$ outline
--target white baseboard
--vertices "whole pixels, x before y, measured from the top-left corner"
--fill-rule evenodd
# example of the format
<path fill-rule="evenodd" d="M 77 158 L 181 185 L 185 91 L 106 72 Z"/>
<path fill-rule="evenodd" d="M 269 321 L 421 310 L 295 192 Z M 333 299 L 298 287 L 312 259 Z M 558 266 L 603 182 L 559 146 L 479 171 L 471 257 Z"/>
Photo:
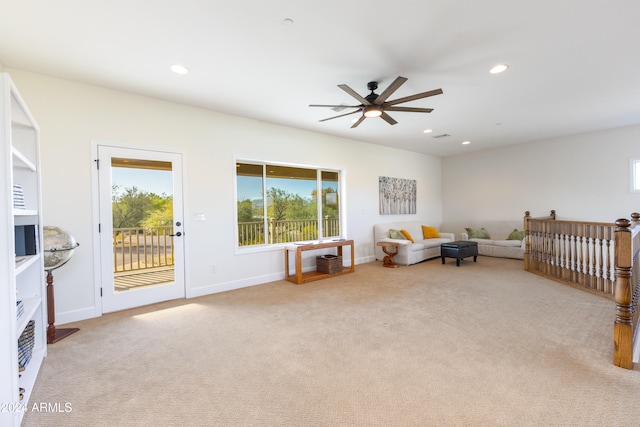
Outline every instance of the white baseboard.
<path fill-rule="evenodd" d="M 196 288 L 186 288 L 186 298 L 193 298 L 206 295 L 252 286 L 258 285 L 283 279 L 283 273 L 279 273 L 277 274 L 273 274 L 261 276 L 257 276 L 250 278 L 239 280 L 219 283 L 203 286 Z"/>
<path fill-rule="evenodd" d="M 370 262 L 376 261 L 375 255 L 373 255 L 366 257 L 362 257 L 355 260 L 355 263 L 356 265 Z"/>
<path fill-rule="evenodd" d="M 284 276 L 284 270 L 283 272 L 261 276 L 257 276 L 245 279 L 214 284 L 193 289 L 187 289 L 187 298 L 192 298 L 241 288 L 258 285 L 280 280 L 283 280 Z M 356 265 L 363 263 L 375 261 L 375 256 L 371 256 L 369 257 L 365 257 L 354 260 Z M 307 267 L 302 270 L 305 272 L 313 270 L 313 267 Z M 350 262 L 345 262 L 345 265 L 349 266 Z"/>
<path fill-rule="evenodd" d="M 284 272 L 279 272 L 271 274 L 236 280 L 208 285 L 195 288 L 186 288 L 186 299 L 217 293 L 263 284 L 284 279 Z M 93 306 L 71 311 L 56 313 L 56 326 L 102 316 L 101 310 Z M 375 261 L 375 256 L 369 256 L 356 259 L 355 265 Z M 314 267 L 307 267 L 303 271 L 311 271 Z"/>
<path fill-rule="evenodd" d="M 94 307 L 88 307 L 81 309 L 65 312 L 56 313 L 56 326 L 63 325 L 65 324 L 101 316 L 101 313 Z"/>

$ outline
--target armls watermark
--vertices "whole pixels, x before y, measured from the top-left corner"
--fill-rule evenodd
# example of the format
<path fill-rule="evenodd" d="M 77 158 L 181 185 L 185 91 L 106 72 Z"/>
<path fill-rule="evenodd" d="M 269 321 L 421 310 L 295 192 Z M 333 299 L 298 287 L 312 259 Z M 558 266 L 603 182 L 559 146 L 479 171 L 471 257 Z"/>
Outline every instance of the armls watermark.
<path fill-rule="evenodd" d="M 72 403 L 68 402 L 35 402 L 31 403 L 13 402 L 6 403 L 4 402 L 0 402 L 0 412 L 10 412 L 14 413 L 19 412 L 29 412 L 52 413 L 69 413 L 73 411 Z"/>

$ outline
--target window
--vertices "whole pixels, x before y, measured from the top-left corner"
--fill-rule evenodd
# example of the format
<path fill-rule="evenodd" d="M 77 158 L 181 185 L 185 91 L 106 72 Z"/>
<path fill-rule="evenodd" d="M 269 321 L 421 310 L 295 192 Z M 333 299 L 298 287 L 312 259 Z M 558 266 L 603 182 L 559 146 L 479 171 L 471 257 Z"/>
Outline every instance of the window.
<path fill-rule="evenodd" d="M 238 246 L 264 245 L 313 240 L 340 236 L 340 172 L 335 170 L 317 169 L 284 165 L 243 162 L 236 162 L 237 221 L 238 237 Z"/>
<path fill-rule="evenodd" d="M 640 192 L 640 158 L 631 159 L 631 192 Z"/>

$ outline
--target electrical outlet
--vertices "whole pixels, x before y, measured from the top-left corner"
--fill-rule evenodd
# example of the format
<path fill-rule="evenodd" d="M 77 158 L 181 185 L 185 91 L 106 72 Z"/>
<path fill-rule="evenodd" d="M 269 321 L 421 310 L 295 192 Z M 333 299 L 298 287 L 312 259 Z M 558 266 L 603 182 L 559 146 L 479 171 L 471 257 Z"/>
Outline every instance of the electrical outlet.
<path fill-rule="evenodd" d="M 216 265 L 211 265 L 210 268 L 210 272 L 212 273 L 216 273 Z"/>

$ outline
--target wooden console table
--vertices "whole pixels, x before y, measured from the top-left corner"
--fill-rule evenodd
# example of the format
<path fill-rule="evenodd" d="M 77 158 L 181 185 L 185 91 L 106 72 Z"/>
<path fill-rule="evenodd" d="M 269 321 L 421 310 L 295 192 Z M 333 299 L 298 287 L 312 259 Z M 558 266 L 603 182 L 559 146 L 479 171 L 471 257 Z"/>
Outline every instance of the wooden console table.
<path fill-rule="evenodd" d="M 287 245 L 285 248 L 285 279 L 296 284 L 301 284 L 312 281 L 354 272 L 355 271 L 354 256 L 354 240 L 338 240 L 336 241 L 330 241 L 319 243 L 301 244 Z M 337 248 L 337 255 L 342 257 L 342 250 L 344 246 L 350 246 L 351 258 L 351 262 L 350 267 L 345 267 L 340 271 L 329 274 L 316 271 L 302 272 L 302 252 L 312 250 L 316 250 L 328 248 Z M 289 251 L 295 251 L 295 274 L 290 276 L 289 263 Z"/>

